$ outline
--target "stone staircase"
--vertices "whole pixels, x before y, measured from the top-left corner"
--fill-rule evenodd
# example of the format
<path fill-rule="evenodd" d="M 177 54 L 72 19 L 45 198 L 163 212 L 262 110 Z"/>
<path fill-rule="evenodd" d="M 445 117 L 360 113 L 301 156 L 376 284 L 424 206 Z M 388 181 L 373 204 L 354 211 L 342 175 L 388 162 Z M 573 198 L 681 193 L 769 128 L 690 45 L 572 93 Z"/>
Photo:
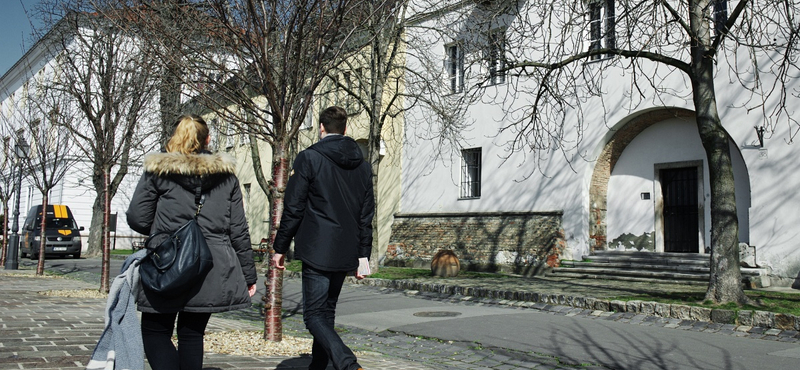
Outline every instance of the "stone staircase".
<path fill-rule="evenodd" d="M 560 267 L 553 268 L 546 276 L 587 279 L 605 279 L 660 283 L 686 284 L 693 285 L 708 285 L 710 276 L 709 255 L 701 254 L 675 253 L 664 253 L 629 251 L 597 251 L 592 255 L 583 257 L 582 261 L 562 261 Z M 766 287 L 770 285 L 765 269 L 741 267 L 743 281 L 747 287 Z"/>

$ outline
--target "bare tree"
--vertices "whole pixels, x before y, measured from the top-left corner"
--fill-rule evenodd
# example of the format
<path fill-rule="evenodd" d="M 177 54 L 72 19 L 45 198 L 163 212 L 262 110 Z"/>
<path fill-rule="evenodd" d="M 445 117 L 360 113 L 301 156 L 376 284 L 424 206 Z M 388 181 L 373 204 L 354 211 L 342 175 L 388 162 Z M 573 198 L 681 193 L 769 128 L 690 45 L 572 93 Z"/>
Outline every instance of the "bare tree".
<path fill-rule="evenodd" d="M 497 71 L 514 78 L 506 95 L 500 97 L 508 107 L 501 132 L 510 132 L 513 137 L 507 147 L 510 152 L 525 151 L 535 154 L 575 148 L 587 123 L 583 108 L 590 101 L 607 110 L 604 83 L 611 71 L 625 71 L 624 76 L 630 76 L 631 92 L 627 109 L 633 109 L 649 100 L 668 106 L 667 101 L 676 98 L 693 102 L 698 130 L 708 163 L 711 188 L 711 276 L 705 299 L 716 303 L 745 302 L 739 266 L 738 226 L 729 139 L 720 122 L 714 80 L 718 65 L 725 65 L 731 72 L 732 79 L 750 99 L 744 104 L 748 110 L 762 111 L 769 130 L 779 123 L 798 126 L 798 122 L 788 113 L 786 101 L 798 97 L 786 83 L 797 74 L 797 13 L 800 7 L 795 0 L 740 0 L 730 2 L 723 0 L 625 1 L 606 0 L 573 2 L 557 2 L 533 0 L 523 3 L 485 2 L 456 9 L 447 20 L 464 26 L 457 31 L 467 49 L 491 43 L 491 38 L 476 39 L 472 37 L 502 27 L 505 49 Z M 464 95 L 474 100 L 484 99 L 492 75 L 465 76 Z M 565 136 L 567 125 L 573 125 L 575 135 L 570 143 Z"/>
<path fill-rule="evenodd" d="M 43 275 L 44 269 L 46 237 L 46 213 L 50 191 L 63 180 L 65 176 L 77 159 L 73 152 L 74 146 L 69 137 L 69 133 L 61 128 L 75 118 L 65 104 L 64 96 L 48 89 L 40 74 L 28 81 L 28 88 L 23 90 L 23 95 L 15 108 L 15 127 L 23 133 L 30 143 L 30 151 L 26 157 L 21 160 L 21 171 L 25 172 L 26 176 L 41 193 L 42 199 L 41 236 L 39 242 L 38 262 L 36 271 L 36 275 Z"/>
<path fill-rule="evenodd" d="M 241 133 L 267 143 L 272 150 L 272 170 L 268 175 L 260 166 L 261 160 L 257 145 L 250 146 L 259 186 L 267 195 L 271 206 L 270 241 L 274 236 L 283 208 L 283 193 L 288 177 L 289 156 L 292 146 L 312 104 L 314 91 L 337 61 L 356 24 L 348 15 L 360 0 L 325 1 L 291 0 L 287 1 L 209 0 L 200 2 L 150 1 L 134 1 L 128 10 L 137 14 L 149 36 L 166 47 L 151 49 L 162 54 L 158 57 L 182 72 L 171 75 L 181 79 L 184 93 L 192 96 L 199 110 L 213 111 L 226 125 L 233 125 Z M 283 276 L 273 269 L 268 280 L 270 301 L 266 303 L 268 312 L 265 322 L 265 339 L 279 341 L 283 337 L 280 322 L 280 288 Z M 181 32 L 164 32 L 164 18 L 148 17 L 148 13 L 160 10 L 170 5 L 170 27 Z"/>
<path fill-rule="evenodd" d="M 3 117 L 0 123 L 0 139 L 2 139 L 0 158 L 0 203 L 2 206 L 3 219 L 0 225 L 3 229 L 2 236 L 3 238 L 0 250 L 0 266 L 4 266 L 5 262 L 8 244 L 9 218 L 9 202 L 12 196 L 16 191 L 16 171 L 18 168 L 14 155 L 14 146 L 15 134 L 8 124 L 4 114 L 0 112 Z"/>
<path fill-rule="evenodd" d="M 352 117 L 366 116 L 369 124 L 367 159 L 371 165 L 373 173 L 373 188 L 378 189 L 382 159 L 381 150 L 382 143 L 390 142 L 393 147 L 400 147 L 402 140 L 402 132 L 396 123 L 408 107 L 413 107 L 416 96 L 406 94 L 403 85 L 403 76 L 406 72 L 404 60 L 404 31 L 407 24 L 407 1 L 387 1 L 364 3 L 360 10 L 361 27 L 357 30 L 340 65 L 329 71 L 327 83 L 320 88 L 317 93 L 323 101 L 343 95 L 344 106 Z M 376 209 L 376 215 L 373 219 L 374 247 L 378 244 L 380 232 L 380 212 Z M 377 271 L 382 249 L 373 247 L 370 259 L 371 270 Z M 375 204 L 379 205 L 380 192 L 375 190 Z"/>
<path fill-rule="evenodd" d="M 74 0 L 60 0 L 50 8 L 55 16 L 62 15 L 48 34 L 51 55 L 56 55 L 57 73 L 49 88 L 64 96 L 67 104 L 75 109 L 75 119 L 63 122 L 63 127 L 69 130 L 78 151 L 91 165 L 90 177 L 96 196 L 94 202 L 87 254 L 92 255 L 101 254 L 103 259 L 101 290 L 108 291 L 110 278 L 108 270 L 109 250 L 109 238 L 108 225 L 110 201 L 116 194 L 132 163 L 136 162 L 154 140 L 150 136 L 158 118 L 155 112 L 157 86 L 153 77 L 157 70 L 154 59 L 146 52 L 138 35 L 132 29 L 118 26 L 130 21 L 126 13 L 97 2 Z"/>

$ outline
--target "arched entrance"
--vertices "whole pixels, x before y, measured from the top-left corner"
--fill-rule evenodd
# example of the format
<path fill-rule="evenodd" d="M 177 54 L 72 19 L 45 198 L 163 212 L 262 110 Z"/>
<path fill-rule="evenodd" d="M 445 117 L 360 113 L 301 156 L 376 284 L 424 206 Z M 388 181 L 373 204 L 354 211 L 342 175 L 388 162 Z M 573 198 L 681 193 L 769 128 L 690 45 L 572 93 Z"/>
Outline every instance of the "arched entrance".
<path fill-rule="evenodd" d="M 693 112 L 676 108 L 646 111 L 619 123 L 607 136 L 592 175 L 590 191 L 590 233 L 592 250 L 615 249 L 667 252 L 705 253 L 710 227 L 710 215 L 706 158 L 697 130 Z M 731 140 L 731 152 L 736 182 L 737 207 L 740 221 L 740 241 L 747 242 L 749 238 L 749 216 L 750 196 L 749 179 L 743 157 Z"/>

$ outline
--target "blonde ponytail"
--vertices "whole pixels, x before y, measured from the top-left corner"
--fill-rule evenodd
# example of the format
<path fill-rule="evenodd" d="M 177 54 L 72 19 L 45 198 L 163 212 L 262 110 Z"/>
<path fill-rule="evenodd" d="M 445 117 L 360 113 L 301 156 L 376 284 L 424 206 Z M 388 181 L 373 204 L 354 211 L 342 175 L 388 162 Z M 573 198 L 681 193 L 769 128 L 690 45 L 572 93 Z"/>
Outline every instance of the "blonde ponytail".
<path fill-rule="evenodd" d="M 205 149 L 209 131 L 207 124 L 202 118 L 196 115 L 182 115 L 178 120 L 174 133 L 166 146 L 167 152 L 176 152 L 184 154 L 190 154 L 197 153 Z"/>

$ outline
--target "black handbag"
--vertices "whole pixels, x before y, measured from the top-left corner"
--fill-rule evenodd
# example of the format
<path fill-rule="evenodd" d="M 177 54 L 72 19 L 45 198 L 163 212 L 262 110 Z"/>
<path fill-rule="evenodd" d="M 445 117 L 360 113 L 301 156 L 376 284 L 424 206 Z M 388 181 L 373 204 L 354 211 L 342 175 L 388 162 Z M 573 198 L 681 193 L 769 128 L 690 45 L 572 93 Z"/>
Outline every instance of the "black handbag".
<path fill-rule="evenodd" d="M 147 256 L 143 258 L 140 264 L 140 275 L 141 283 L 146 289 L 165 295 L 180 293 L 203 279 L 213 267 L 213 258 L 204 236 L 197 222 L 197 218 L 203 205 L 205 197 L 201 196 L 198 202 L 197 210 L 193 218 L 173 232 L 160 232 L 149 236 L 145 244 L 148 251 Z M 168 238 L 151 247 L 149 242 L 164 234 L 169 234 Z"/>

